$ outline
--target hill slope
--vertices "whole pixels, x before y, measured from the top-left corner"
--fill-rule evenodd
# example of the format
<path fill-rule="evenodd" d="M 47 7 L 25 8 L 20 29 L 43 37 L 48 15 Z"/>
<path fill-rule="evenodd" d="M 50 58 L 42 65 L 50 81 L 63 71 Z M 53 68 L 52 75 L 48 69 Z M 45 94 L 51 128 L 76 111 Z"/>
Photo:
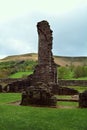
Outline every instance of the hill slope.
<path fill-rule="evenodd" d="M 87 57 L 72 57 L 58 56 L 54 56 L 54 59 L 55 63 L 61 66 L 68 66 L 73 65 L 78 66 L 87 65 Z M 17 55 L 9 56 L 0 60 L 0 62 L 15 61 L 23 61 L 30 60 L 37 61 L 38 59 L 38 55 L 35 53 L 28 53 L 30 54 Z"/>

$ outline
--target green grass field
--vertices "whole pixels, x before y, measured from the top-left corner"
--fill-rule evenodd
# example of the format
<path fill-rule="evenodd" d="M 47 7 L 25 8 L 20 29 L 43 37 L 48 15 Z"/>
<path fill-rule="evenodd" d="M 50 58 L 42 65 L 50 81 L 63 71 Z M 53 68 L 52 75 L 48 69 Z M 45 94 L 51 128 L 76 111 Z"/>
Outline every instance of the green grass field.
<path fill-rule="evenodd" d="M 69 80 L 87 80 L 87 77 L 81 77 L 79 78 L 72 78 Z"/>
<path fill-rule="evenodd" d="M 21 99 L 21 94 L 17 93 L 3 93 L 5 94 L 0 93 L 0 130 L 87 130 L 87 116 L 86 118 L 87 113 L 87 109 L 74 108 L 70 109 L 50 108 L 34 107 L 28 106 L 19 106 L 11 104 L 8 103 L 13 102 Z"/>
<path fill-rule="evenodd" d="M 27 76 L 33 73 L 33 70 L 29 70 L 31 71 L 26 71 L 22 72 L 20 71 L 10 75 L 9 78 L 21 78 L 25 76 Z M 87 77 L 83 77 L 79 78 L 72 78 L 68 80 L 87 80 Z M 66 80 L 67 80 L 67 79 L 66 78 Z"/>
<path fill-rule="evenodd" d="M 61 108 L 65 107 L 72 108 L 78 108 L 78 103 L 76 102 L 70 102 L 66 101 L 68 102 L 59 101 L 58 104 L 60 106 L 64 106 Z"/>
<path fill-rule="evenodd" d="M 16 101 L 21 99 L 21 94 L 19 93 L 0 93 L 0 106 L 2 104 L 6 104 L 7 103 Z"/>
<path fill-rule="evenodd" d="M 33 73 L 34 72 L 31 71 L 27 72 L 18 72 L 9 76 L 9 78 L 21 78 L 29 75 Z"/>

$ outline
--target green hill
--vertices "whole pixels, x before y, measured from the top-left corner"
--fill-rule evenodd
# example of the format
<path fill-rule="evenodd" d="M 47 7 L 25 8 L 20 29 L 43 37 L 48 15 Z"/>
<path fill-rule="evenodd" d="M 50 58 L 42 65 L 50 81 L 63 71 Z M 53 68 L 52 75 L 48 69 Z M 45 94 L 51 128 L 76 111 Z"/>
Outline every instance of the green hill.
<path fill-rule="evenodd" d="M 13 78 L 24 77 L 32 73 L 33 73 L 34 68 L 38 62 L 37 63 L 38 59 L 38 55 L 35 53 L 31 53 L 27 54 L 19 55 L 9 56 L 4 58 L 0 60 L 0 78 Z M 79 68 L 80 74 L 80 78 L 82 74 L 81 75 L 82 71 L 83 71 L 84 75 L 87 71 L 86 72 L 87 68 L 87 67 L 83 68 L 80 68 L 76 66 L 87 66 L 87 57 L 68 57 L 58 56 L 54 56 L 54 60 L 57 65 L 60 66 L 58 70 L 59 70 L 59 74 L 58 72 L 59 76 L 58 77 L 64 78 L 64 74 L 66 78 L 68 78 L 73 77 L 73 73 L 74 73 L 78 74 L 78 70 L 76 70 L 73 68 L 73 72 L 71 69 L 72 66 Z M 83 70 L 81 71 L 81 69 L 85 69 Z M 65 66 L 65 70 L 64 68 Z M 61 71 L 62 69 L 62 73 Z"/>
<path fill-rule="evenodd" d="M 59 65 L 60 66 L 71 66 L 69 65 L 80 66 L 87 65 L 87 57 L 73 57 L 59 56 L 54 56 L 55 63 Z M 38 59 L 38 55 L 35 53 L 28 53 L 30 54 L 17 55 L 9 56 L 2 59 L 0 61 L 1 62 L 16 61 L 25 61 L 29 60 L 32 61 L 30 60 L 37 61 Z"/>

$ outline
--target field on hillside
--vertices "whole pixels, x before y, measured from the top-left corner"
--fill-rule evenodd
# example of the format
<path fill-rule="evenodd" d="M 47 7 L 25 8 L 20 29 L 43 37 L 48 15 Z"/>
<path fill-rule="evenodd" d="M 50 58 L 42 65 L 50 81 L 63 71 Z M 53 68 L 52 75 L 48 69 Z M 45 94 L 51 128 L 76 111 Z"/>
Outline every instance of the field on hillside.
<path fill-rule="evenodd" d="M 21 94 L 22 93 L 0 93 L 0 130 L 87 130 L 87 116 L 86 118 L 87 113 L 87 109 L 82 109 L 77 106 L 79 106 L 78 102 L 58 101 L 57 104 L 57 108 L 42 107 L 28 106 L 20 106 Z M 35 54 L 25 54 L 27 55 L 17 56 L 10 56 L 2 60 L 0 60 L 0 78 L 21 78 L 25 77 L 30 74 L 32 74 L 35 66 L 36 66 L 37 62 L 37 55 Z M 74 79 L 86 80 L 87 78 L 86 73 L 87 75 L 87 59 L 86 57 L 78 58 L 62 57 L 54 56 L 56 64 L 57 62 L 60 71 L 58 70 L 61 73 L 58 73 L 58 78 L 63 79 L 63 78 L 68 79 L 66 78 L 73 79 L 74 71 L 75 70 L 79 77 L 78 77 Z M 80 92 L 82 92 L 85 90 L 87 90 L 87 87 L 71 86 L 73 87 L 67 86 L 70 88 L 74 88 Z M 59 99 L 70 99 L 74 97 L 70 96 L 62 96 L 57 95 L 55 96 Z M 82 67 L 73 68 L 73 64 L 77 66 L 80 65 L 82 65 Z M 81 74 L 85 74 L 85 76 L 81 77 Z M 69 68 L 69 65 L 71 65 L 71 68 Z M 61 67 L 59 67 L 59 66 L 63 66 Z"/>
<path fill-rule="evenodd" d="M 73 65 L 78 66 L 78 65 L 82 66 L 83 65 L 87 65 L 87 57 L 75 57 L 61 56 L 54 56 L 54 59 L 55 63 L 61 66 L 65 66 L 69 65 L 67 66 Z M 28 60 L 32 61 L 30 60 L 37 61 L 38 59 L 38 54 L 36 53 L 27 53 L 29 54 L 15 55 L 14 55 L 6 57 L 5 58 L 0 60 L 0 62 L 17 61 L 24 61 Z"/>
<path fill-rule="evenodd" d="M 75 107 L 73 108 L 50 108 L 44 107 L 46 108 L 41 107 L 23 106 L 16 105 L 9 102 L 14 102 L 18 100 L 20 100 L 21 96 L 19 93 L 1 93 L 0 96 L 0 130 L 35 130 L 87 130 L 87 119 L 86 114 L 87 116 L 87 110 L 85 109 L 81 109 L 76 107 L 76 104 L 71 104 Z M 63 103 L 60 104 L 63 105 Z"/>
<path fill-rule="evenodd" d="M 37 61 L 38 59 L 38 55 L 34 53 L 30 53 L 30 54 L 19 55 L 9 56 L 1 60 L 0 61 L 0 78 L 21 78 L 28 75 L 29 74 L 30 74 L 34 71 L 35 67 L 38 63 Z M 87 57 L 70 57 L 58 56 L 54 56 L 54 60 L 58 67 L 57 66 L 58 70 L 57 68 L 58 74 L 58 78 L 61 79 L 78 79 L 80 78 L 84 80 L 84 78 L 87 79 Z"/>
<path fill-rule="evenodd" d="M 10 78 L 24 78 L 29 75 L 33 73 L 33 71 L 28 71 L 30 72 L 18 72 L 13 74 L 8 77 Z"/>

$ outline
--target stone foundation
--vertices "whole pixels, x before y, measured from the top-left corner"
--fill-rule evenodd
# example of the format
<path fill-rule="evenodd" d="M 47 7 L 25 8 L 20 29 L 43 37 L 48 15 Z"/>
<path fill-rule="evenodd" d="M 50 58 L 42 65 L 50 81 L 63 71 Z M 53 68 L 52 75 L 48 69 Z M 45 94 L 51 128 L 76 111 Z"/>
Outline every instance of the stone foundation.
<path fill-rule="evenodd" d="M 2 92 L 2 86 L 0 84 L 0 92 Z"/>
<path fill-rule="evenodd" d="M 50 26 L 48 22 L 46 21 L 42 21 L 37 24 L 38 38 L 39 43 L 38 44 L 38 64 L 35 68 L 34 73 L 28 77 L 28 79 L 30 83 L 30 87 L 26 89 L 27 90 L 23 92 L 22 97 L 21 105 L 29 105 L 31 104 L 43 106 L 56 106 L 57 101 L 56 98 L 55 96 L 54 98 L 52 91 L 51 92 L 52 88 L 47 84 L 53 83 L 51 84 L 57 84 L 57 66 L 54 62 L 53 55 L 51 49 L 52 51 L 52 29 L 51 31 Z"/>
<path fill-rule="evenodd" d="M 41 82 L 48 83 L 50 82 L 55 84 L 56 82 L 57 84 L 57 66 L 54 62 L 52 51 L 52 39 L 53 41 L 52 34 L 52 29 L 51 31 L 50 26 L 48 22 L 46 21 L 42 21 L 37 24 L 38 38 L 38 64 L 35 68 L 34 72 L 32 76 L 32 80 L 31 84 L 36 84 L 34 83 Z"/>
<path fill-rule="evenodd" d="M 27 79 L 22 79 L 20 80 L 14 81 L 8 84 L 4 87 L 3 91 L 8 92 L 21 92 L 27 89 L 27 87 L 31 86 L 30 85 L 30 81 Z"/>
<path fill-rule="evenodd" d="M 56 95 L 76 95 L 80 93 L 76 90 L 72 88 L 62 87 L 57 84 L 50 85 L 52 86 L 52 92 Z"/>
<path fill-rule="evenodd" d="M 50 86 L 48 85 L 40 82 L 35 85 L 37 86 L 30 86 L 27 90 L 22 93 L 22 96 L 21 105 L 26 105 L 24 106 L 30 105 L 34 105 L 39 106 L 37 105 L 42 106 L 56 106 L 57 101 L 56 97 L 54 97 L 52 93 L 52 89 L 48 87 Z"/>
<path fill-rule="evenodd" d="M 83 108 L 87 108 L 87 90 L 85 91 L 84 92 L 79 94 L 79 107 Z"/>
<path fill-rule="evenodd" d="M 6 79 L 0 79 L 0 82 L 1 84 L 4 83 L 8 85 L 4 86 L 3 85 L 3 89 L 1 86 L 1 93 L 2 91 L 11 92 L 23 92 L 21 91 L 26 89 L 26 87 L 27 87 L 31 86 L 29 85 L 32 84 L 32 81 L 34 85 L 34 82 L 32 80 L 32 75 L 30 76 L 28 78 L 24 79 L 8 79 L 10 78 Z M 68 86 L 82 86 L 80 87 L 85 86 L 87 86 L 87 80 L 58 80 L 58 84 L 57 85 L 56 83 L 57 87 L 62 86 L 64 88 Z"/>
<path fill-rule="evenodd" d="M 59 78 L 58 82 L 60 86 L 87 86 L 87 80 L 60 80 Z"/>

